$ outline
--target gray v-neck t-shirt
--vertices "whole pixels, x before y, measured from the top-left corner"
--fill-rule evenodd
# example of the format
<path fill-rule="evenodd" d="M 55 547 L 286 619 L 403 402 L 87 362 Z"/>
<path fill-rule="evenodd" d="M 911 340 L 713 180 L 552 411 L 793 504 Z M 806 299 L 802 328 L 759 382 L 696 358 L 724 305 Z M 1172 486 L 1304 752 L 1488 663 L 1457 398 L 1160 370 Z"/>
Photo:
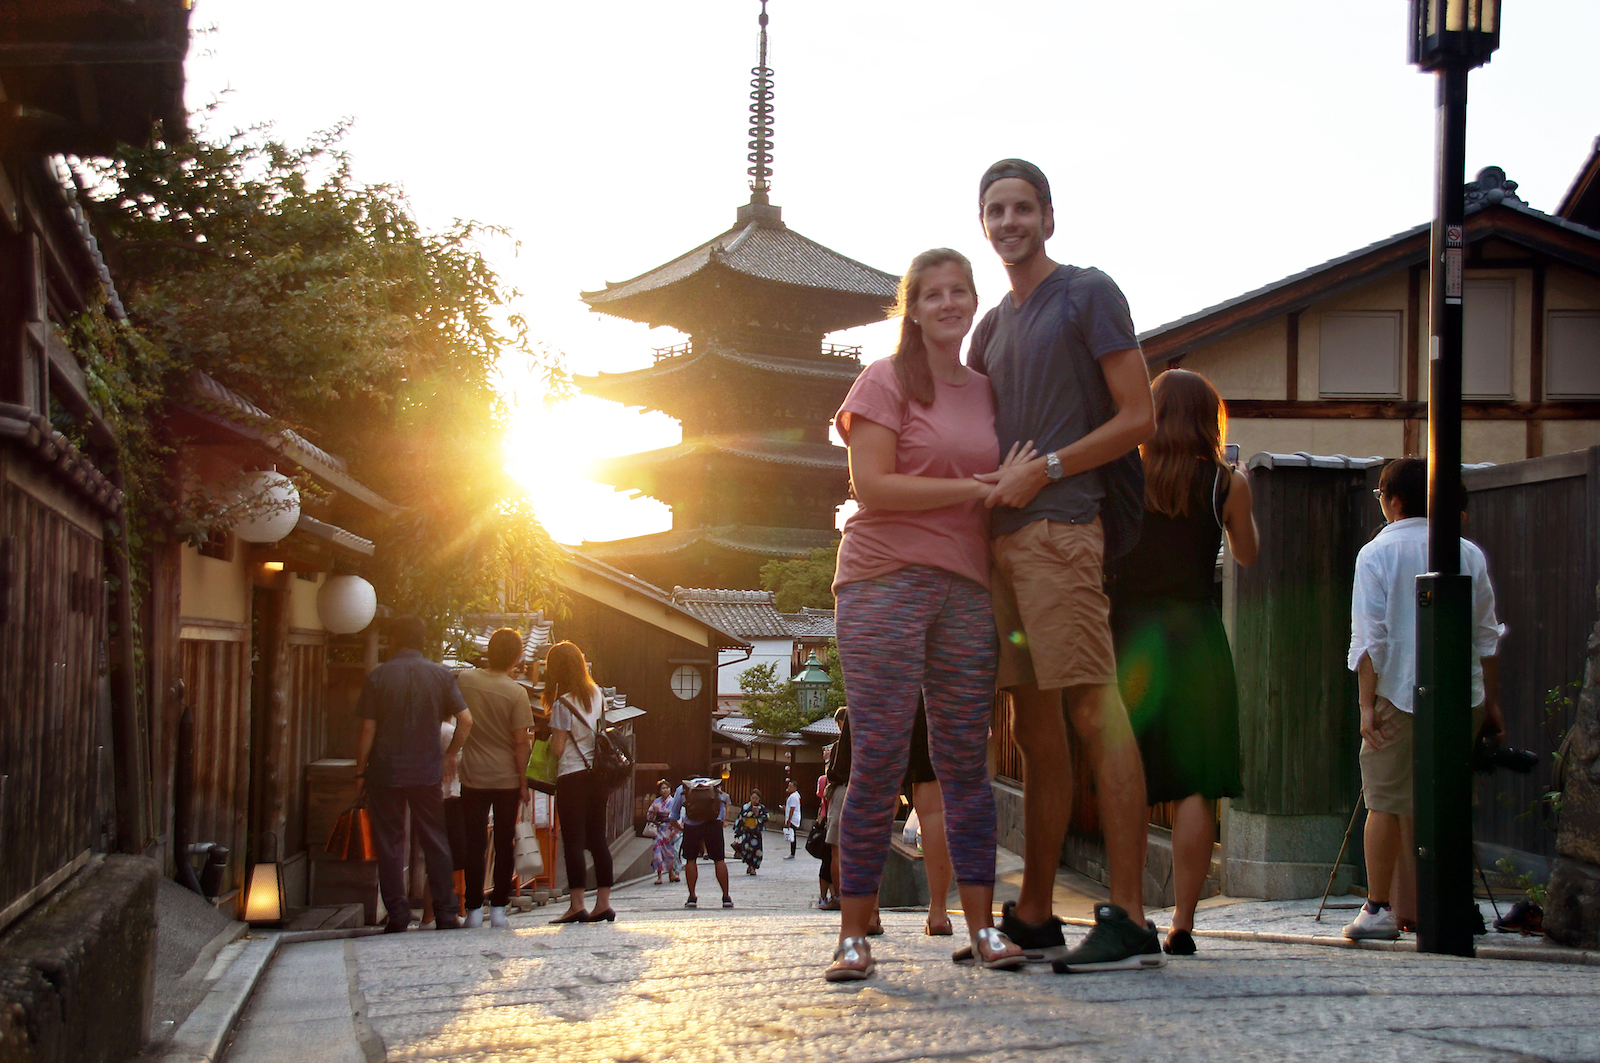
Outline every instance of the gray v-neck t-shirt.
<path fill-rule="evenodd" d="M 968 365 L 989 378 L 995 399 L 999 452 L 1001 459 L 1014 443 L 1032 440 L 1039 453 L 1058 450 L 1078 440 L 1115 415 L 1116 407 L 1098 360 L 1111 352 L 1139 348 L 1127 301 L 1113 280 L 1098 269 L 1061 265 L 1017 307 L 1008 293 L 980 322 L 969 349 Z M 1100 467 L 1046 485 L 1025 508 L 997 507 L 991 512 L 991 534 L 1000 536 L 1042 519 L 1085 524 L 1097 518 L 1106 489 Z"/>

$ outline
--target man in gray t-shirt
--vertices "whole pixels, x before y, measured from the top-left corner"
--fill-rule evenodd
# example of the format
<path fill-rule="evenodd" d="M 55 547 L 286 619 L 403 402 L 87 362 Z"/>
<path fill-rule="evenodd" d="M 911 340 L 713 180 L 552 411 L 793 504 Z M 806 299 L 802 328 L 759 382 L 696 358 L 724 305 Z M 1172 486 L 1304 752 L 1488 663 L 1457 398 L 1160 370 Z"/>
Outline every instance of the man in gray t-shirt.
<path fill-rule="evenodd" d="M 1001 650 L 997 684 L 1014 698 L 1016 740 L 1024 761 L 1026 846 L 1023 884 L 1016 903 L 1005 907 L 1000 929 L 1026 951 L 1051 957 L 1057 971 L 1155 968 L 1165 962 L 1154 930 L 1146 926 L 1141 903 L 1147 824 L 1142 763 L 1117 687 L 1103 565 L 1130 547 L 1142 508 L 1142 478 L 1136 448 L 1155 431 L 1148 376 L 1125 299 L 1110 278 L 1097 270 L 1056 264 L 1044 252 L 1055 223 L 1048 182 L 1033 164 L 1010 158 L 991 166 L 980 182 L 980 215 L 986 234 L 1006 269 L 1013 288 L 974 330 L 968 361 L 992 381 L 1001 456 L 1015 443 L 1031 443 L 1042 456 L 989 476 L 994 562 L 992 597 Z M 1051 907 L 1055 868 L 1069 820 L 1072 784 L 1066 720 L 1087 748 L 1095 776 L 1110 875 L 1111 902 L 1097 906 L 1095 928 L 1069 952 Z"/>

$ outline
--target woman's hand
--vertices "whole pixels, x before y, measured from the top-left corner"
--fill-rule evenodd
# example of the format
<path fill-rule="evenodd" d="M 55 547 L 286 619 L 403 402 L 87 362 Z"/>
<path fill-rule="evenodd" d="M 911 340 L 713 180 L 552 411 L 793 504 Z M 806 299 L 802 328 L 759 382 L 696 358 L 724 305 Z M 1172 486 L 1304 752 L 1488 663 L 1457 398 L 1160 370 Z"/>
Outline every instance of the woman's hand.
<path fill-rule="evenodd" d="M 994 475 L 998 481 L 999 475 L 1013 466 L 1027 463 L 1038 456 L 1032 439 L 1024 443 L 1015 443 L 1010 449 Z"/>

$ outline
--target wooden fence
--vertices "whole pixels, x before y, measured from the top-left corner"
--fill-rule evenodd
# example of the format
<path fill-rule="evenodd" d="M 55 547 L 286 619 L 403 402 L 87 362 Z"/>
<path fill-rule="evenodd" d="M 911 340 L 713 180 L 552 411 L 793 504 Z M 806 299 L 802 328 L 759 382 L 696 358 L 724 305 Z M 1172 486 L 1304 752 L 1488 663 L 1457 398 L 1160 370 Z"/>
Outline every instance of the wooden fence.
<path fill-rule="evenodd" d="M 1573 718 L 1571 709 L 1559 710 L 1546 719 L 1546 694 L 1581 679 L 1586 643 L 1596 621 L 1596 587 L 1600 574 L 1600 455 L 1599 448 L 1468 471 L 1464 476 L 1469 494 L 1468 522 L 1462 533 L 1483 547 L 1495 588 L 1498 617 L 1508 630 L 1501 646 L 1500 699 L 1507 725 L 1505 744 L 1538 752 L 1542 762 L 1532 775 L 1520 776 L 1501 770 L 1480 781 L 1474 815 L 1474 836 L 1481 841 L 1546 857 L 1554 856 L 1554 833 L 1531 811 L 1550 786 L 1554 751 Z"/>
<path fill-rule="evenodd" d="M 92 513 L 0 453 L 0 686 L 6 705 L 0 716 L 0 928 L 8 923 L 67 875 L 102 843 L 112 796 L 102 786 L 110 725 L 99 710 L 110 702 L 106 683 L 105 574 L 100 522 Z"/>

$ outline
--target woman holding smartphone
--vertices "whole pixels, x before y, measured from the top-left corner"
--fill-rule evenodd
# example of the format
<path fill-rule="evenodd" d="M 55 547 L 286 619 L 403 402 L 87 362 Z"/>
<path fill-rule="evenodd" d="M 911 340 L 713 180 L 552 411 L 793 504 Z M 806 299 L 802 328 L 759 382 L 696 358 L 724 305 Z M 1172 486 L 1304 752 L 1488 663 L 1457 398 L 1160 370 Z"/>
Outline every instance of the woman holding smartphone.
<path fill-rule="evenodd" d="M 1176 802 L 1172 839 L 1176 907 L 1164 949 L 1172 955 L 1193 955 L 1194 913 L 1210 863 L 1215 833 L 1215 799 L 1241 793 L 1237 693 L 1231 650 L 1213 597 L 1217 556 L 1225 532 L 1235 560 L 1246 568 L 1256 560 L 1258 541 L 1248 478 L 1224 458 L 1225 408 L 1215 388 L 1203 376 L 1181 369 L 1164 372 L 1151 384 L 1157 424 L 1154 437 L 1141 447 L 1146 477 L 1145 514 L 1140 542 L 1120 561 L 1112 588 L 1112 629 L 1117 652 L 1120 690 L 1143 755 L 1148 803 Z"/>

